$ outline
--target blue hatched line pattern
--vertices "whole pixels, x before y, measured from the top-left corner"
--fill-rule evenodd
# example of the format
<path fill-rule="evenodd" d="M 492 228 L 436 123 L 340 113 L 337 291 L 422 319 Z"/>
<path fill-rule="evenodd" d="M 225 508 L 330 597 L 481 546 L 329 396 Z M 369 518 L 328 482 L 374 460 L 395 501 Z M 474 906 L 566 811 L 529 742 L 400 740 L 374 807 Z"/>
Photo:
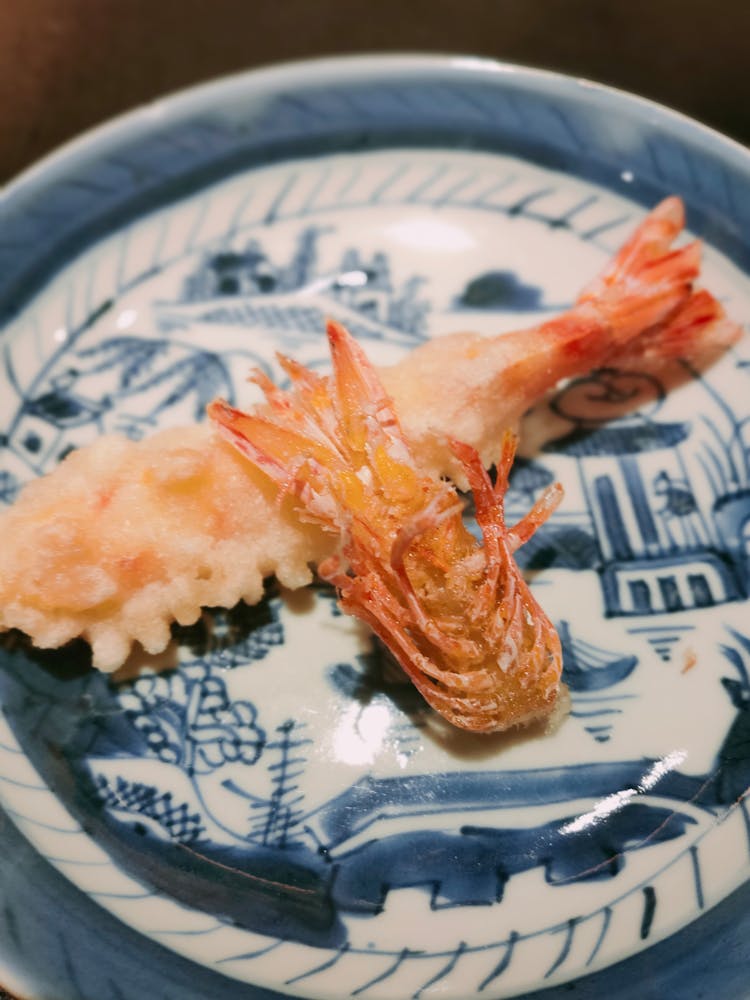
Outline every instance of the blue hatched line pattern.
<path fill-rule="evenodd" d="M 285 984 L 289 986 L 293 985 L 298 982 L 308 979 L 320 973 L 335 967 L 350 949 L 350 945 L 347 943 L 336 951 L 334 955 L 324 962 L 286 980 Z"/>
<path fill-rule="evenodd" d="M 200 200 L 197 206 L 197 210 L 186 241 L 185 248 L 187 252 L 195 247 L 197 237 L 208 213 L 211 201 L 210 195 L 204 195 Z"/>
<path fill-rule="evenodd" d="M 284 943 L 280 938 L 264 947 L 236 955 L 226 956 L 217 960 L 216 965 L 226 964 L 230 962 L 235 962 L 247 959 L 253 959 L 261 957 L 281 947 Z"/>
<path fill-rule="evenodd" d="M 296 183 L 298 175 L 292 172 L 288 177 L 283 180 L 278 192 L 267 211 L 262 222 L 267 225 L 272 223 L 281 213 L 281 207 L 285 199 L 291 191 Z"/>
<path fill-rule="evenodd" d="M 235 234 L 240 226 L 240 222 L 244 213 L 257 193 L 256 189 L 252 184 L 248 184 L 248 190 L 239 198 L 233 213 L 231 219 L 227 235 L 229 239 Z"/>
<path fill-rule="evenodd" d="M 78 857 L 70 858 L 48 854 L 45 859 L 54 864 L 63 865 L 74 865 L 78 867 L 88 868 L 97 867 L 111 867 L 111 860 L 98 860 L 82 859 Z"/>
<path fill-rule="evenodd" d="M 619 216 L 611 220 L 599 224 L 581 235 L 587 240 L 594 241 L 608 231 L 615 229 L 619 226 L 623 226 L 631 222 L 633 218 L 627 216 Z"/>
<path fill-rule="evenodd" d="M 723 163 L 718 164 L 718 172 L 721 176 L 722 186 L 725 193 L 727 209 L 729 213 L 739 219 L 747 219 L 747 212 L 742 210 L 744 205 L 746 208 L 746 199 L 743 199 L 742 204 L 739 204 L 735 195 L 735 188 Z"/>
<path fill-rule="evenodd" d="M 72 828 L 62 828 L 41 820 L 34 816 L 28 816 L 20 811 L 4 803 L 3 807 L 10 816 L 20 821 L 60 835 L 71 836 L 78 837 L 82 832 L 79 826 Z"/>
<path fill-rule="evenodd" d="M 597 196 L 593 194 L 589 194 L 579 200 L 568 210 L 560 215 L 558 225 L 565 225 L 569 226 L 577 214 L 594 205 L 597 201 Z"/>
<path fill-rule="evenodd" d="M 33 331 L 36 358 L 40 365 L 43 361 L 46 353 L 43 347 L 40 324 L 38 314 L 35 310 L 31 315 L 30 320 Z"/>
<path fill-rule="evenodd" d="M 487 204 L 487 200 L 490 196 L 503 190 L 518 180 L 518 175 L 514 173 L 510 173 L 501 180 L 494 181 L 476 197 L 474 204 L 478 207 L 490 209 L 492 207 Z"/>
<path fill-rule="evenodd" d="M 331 168 L 324 166 L 306 198 L 300 210 L 302 214 L 308 214 L 316 203 L 321 193 L 330 177 L 332 172 Z"/>
<path fill-rule="evenodd" d="M 467 949 L 466 943 L 461 940 L 445 965 L 430 978 L 417 990 L 413 994 L 414 1000 L 422 996 L 423 993 L 443 980 L 455 969 Z"/>
<path fill-rule="evenodd" d="M 546 979 L 553 975 L 564 963 L 570 952 L 576 927 L 579 921 L 578 918 L 571 918 L 567 923 L 563 943 L 559 954 L 555 960 L 545 972 L 544 977 Z"/>
<path fill-rule="evenodd" d="M 76 321 L 74 309 L 74 289 L 72 280 L 68 280 L 67 284 L 65 296 L 66 301 L 65 310 L 64 328 L 67 330 L 73 329 L 76 325 Z"/>
<path fill-rule="evenodd" d="M 286 93 L 282 99 L 282 106 L 284 111 L 292 110 L 294 112 L 298 112 L 301 121 L 306 123 L 311 120 L 317 120 L 326 123 L 329 117 L 329 109 L 319 108 L 313 103 L 299 96 L 292 96 Z"/>
<path fill-rule="evenodd" d="M 647 939 L 650 935 L 656 908 L 657 898 L 656 891 L 652 885 L 647 885 L 642 889 L 643 897 L 643 910 L 640 927 L 640 936 L 642 940 Z"/>
<path fill-rule="evenodd" d="M 473 172 L 461 178 L 438 198 L 433 203 L 436 207 L 450 204 L 452 200 L 457 198 L 458 194 L 463 190 L 470 186 L 476 179 L 477 173 Z"/>
<path fill-rule="evenodd" d="M 514 948 L 520 937 L 516 931 L 512 931 L 508 939 L 505 943 L 501 959 L 492 971 L 478 986 L 478 992 L 482 992 L 490 985 L 502 976 L 509 967 L 513 957 Z"/>
<path fill-rule="evenodd" d="M 104 890 L 91 890 L 90 895 L 94 898 L 102 900 L 109 899 L 109 900 L 140 901 L 156 897 L 156 893 L 152 891 L 135 893 L 120 893 Z M 181 931 L 176 933 L 182 933 Z"/>
<path fill-rule="evenodd" d="M 690 856 L 692 864 L 692 868 L 697 904 L 699 909 L 704 909 L 704 897 L 699 857 L 699 849 L 697 845 L 691 845 L 690 850 Z"/>
<path fill-rule="evenodd" d="M 67 182 L 68 187 L 72 189 L 80 188 L 89 194 L 99 195 L 108 193 L 108 187 L 105 185 L 90 178 L 80 178 L 72 177 Z"/>
<path fill-rule="evenodd" d="M 408 171 L 409 167 L 408 163 L 401 163 L 380 183 L 379 183 L 371 193 L 367 203 L 373 205 L 382 201 L 387 191 L 394 184 Z"/>
<path fill-rule="evenodd" d="M 418 202 L 423 194 L 448 172 L 449 166 L 444 163 L 439 163 L 425 179 L 419 181 L 411 192 L 405 197 L 406 202 Z"/>
<path fill-rule="evenodd" d="M 160 227 L 159 234 L 156 241 L 155 241 L 149 273 L 154 274 L 162 262 L 161 258 L 163 248 L 169 228 L 168 216 L 165 213 L 160 222 Z"/>
<path fill-rule="evenodd" d="M 0 741 L 0 750 L 5 752 L 23 756 L 23 751 L 17 746 L 12 746 L 4 742 Z"/>
<path fill-rule="evenodd" d="M 532 204 L 546 196 L 555 192 L 555 188 L 551 186 L 546 185 L 539 188 L 534 189 L 517 200 L 509 207 L 505 209 L 506 214 L 513 216 L 524 216 L 534 218 L 548 223 L 557 222 L 559 217 L 530 212 L 529 209 Z"/>
<path fill-rule="evenodd" d="M 117 263 L 115 269 L 115 280 L 114 284 L 113 297 L 121 293 L 127 286 L 124 277 L 128 254 L 128 250 L 133 229 L 133 227 L 128 227 L 124 229 L 119 238 Z M 74 328 L 68 326 L 69 331 Z"/>
<path fill-rule="evenodd" d="M 574 150 L 579 153 L 585 153 L 587 146 L 587 141 L 578 136 L 574 120 L 569 116 L 565 115 L 560 109 L 551 103 L 548 107 L 550 114 L 555 117 L 560 127 L 567 134 L 570 143 Z"/>
<path fill-rule="evenodd" d="M 150 932 L 153 936 L 158 937 L 162 936 L 177 937 L 202 937 L 222 929 L 225 925 L 217 921 L 213 926 L 205 927 L 198 929 L 187 929 L 171 930 L 158 928 Z M 253 957 L 266 953 L 273 949 L 269 947 L 258 952 Z"/>
<path fill-rule="evenodd" d="M 349 175 L 345 180 L 338 192 L 338 201 L 344 203 L 350 190 L 357 182 L 361 176 L 361 168 L 358 164 L 354 164 Z"/>
<path fill-rule="evenodd" d="M 132 151 L 128 151 L 127 155 L 121 155 L 109 154 L 106 158 L 107 163 L 121 172 L 128 174 L 130 182 L 135 189 L 148 182 L 162 179 L 163 174 L 152 166 L 148 166 L 136 159 Z"/>
<path fill-rule="evenodd" d="M 36 783 L 31 783 L 22 781 L 0 773 L 0 782 L 32 791 L 46 791 L 46 787 L 41 780 Z"/>
<path fill-rule="evenodd" d="M 374 977 L 357 987 L 351 990 L 351 996 L 358 996 L 366 992 L 379 983 L 386 981 L 397 973 L 403 963 L 411 957 L 413 952 L 408 948 L 403 948 L 396 956 L 392 964 L 382 973 Z"/>
<path fill-rule="evenodd" d="M 610 708 L 600 708 L 589 711 L 582 711 L 573 709 L 570 713 L 571 716 L 577 718 L 592 718 L 607 715 L 614 715 L 621 714 L 621 710 Z"/>
<path fill-rule="evenodd" d="M 670 632 L 675 631 L 682 631 L 686 632 L 695 630 L 695 625 L 681 625 L 677 624 L 673 625 L 667 626 L 655 626 L 631 627 L 627 630 L 630 634 L 649 633 L 668 629 Z"/>
<path fill-rule="evenodd" d="M 450 105 L 457 103 L 459 110 L 467 110 L 473 113 L 476 118 L 487 124 L 492 124 L 496 116 L 496 111 L 487 101 L 485 95 L 480 93 L 475 94 L 466 87 L 449 87 L 443 86 L 438 89 L 439 97 Z"/>
<path fill-rule="evenodd" d="M 612 916 L 612 908 L 608 905 L 602 909 L 602 925 L 596 941 L 586 961 L 585 966 L 589 967 L 594 961 L 605 939 L 608 932 Z"/>

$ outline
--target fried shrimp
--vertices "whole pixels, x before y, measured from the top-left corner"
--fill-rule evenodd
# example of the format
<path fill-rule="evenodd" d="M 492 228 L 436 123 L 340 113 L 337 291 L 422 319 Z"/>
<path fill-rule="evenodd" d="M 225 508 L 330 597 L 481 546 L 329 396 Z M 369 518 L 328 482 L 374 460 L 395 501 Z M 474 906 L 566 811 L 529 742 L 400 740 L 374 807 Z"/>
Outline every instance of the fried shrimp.
<path fill-rule="evenodd" d="M 111 672 L 123 662 L 134 640 L 155 654 L 169 643 L 171 621 L 187 624 L 198 618 L 201 607 L 258 601 L 263 577 L 274 574 L 291 588 L 311 581 L 311 568 L 332 553 L 336 540 L 318 525 L 303 523 L 289 502 L 277 503 L 277 487 L 231 449 L 209 425 L 166 431 L 136 444 L 111 436 L 70 455 L 49 475 L 27 485 L 13 507 L 0 514 L 0 629 L 19 628 L 39 647 L 56 647 L 79 635 L 92 643 L 94 666 Z M 572 310 L 535 328 L 494 337 L 455 333 L 430 341 L 378 375 L 395 406 L 412 457 L 424 475 L 451 477 L 461 488 L 476 484 L 455 439 L 476 450 L 485 468 L 506 456 L 504 431 L 516 429 L 524 413 L 559 382 L 603 366 L 632 365 L 656 374 L 676 358 L 718 354 L 735 340 L 740 332 L 709 292 L 693 288 L 699 269 L 699 246 L 694 243 L 672 249 L 684 221 L 682 203 L 672 197 L 656 207 L 598 279 L 586 288 Z"/>
<path fill-rule="evenodd" d="M 650 213 L 597 279 L 585 287 L 573 309 L 536 327 L 489 338 L 470 333 L 451 334 L 423 343 L 397 364 L 380 372 L 385 388 L 395 400 L 403 426 L 425 470 L 435 475 L 449 475 L 464 487 L 467 478 L 447 443 L 451 435 L 476 447 L 486 468 L 496 461 L 504 430 L 517 428 L 527 410 L 564 379 L 573 378 L 605 366 L 635 366 L 659 373 L 676 357 L 716 356 L 738 339 L 740 331 L 709 292 L 692 288 L 700 269 L 700 245 L 694 241 L 674 250 L 672 245 L 684 226 L 684 209 L 679 198 L 667 198 Z"/>
<path fill-rule="evenodd" d="M 453 724 L 474 731 L 499 731 L 548 715 L 556 700 L 562 663 L 557 633 L 520 575 L 512 554 L 555 509 L 563 492 L 558 484 L 548 488 L 523 520 L 508 530 L 503 517 L 503 499 L 515 451 L 515 435 L 504 433 L 494 488 L 475 448 L 452 439 L 448 442 L 473 490 L 483 544 L 478 543 L 463 522 L 461 501 L 454 487 L 421 471 L 403 432 L 392 403 L 365 354 L 341 326 L 329 322 L 328 333 L 334 376 L 324 379 L 286 359 L 281 361 L 293 383 L 293 391 L 284 393 L 259 372 L 254 375 L 268 401 L 268 414 L 246 414 L 218 400 L 208 408 L 223 437 L 275 483 L 281 496 L 294 496 L 302 520 L 312 520 L 340 539 L 340 549 L 317 567 L 322 578 L 338 587 L 342 609 L 367 623 L 393 654 L 429 704 Z"/>

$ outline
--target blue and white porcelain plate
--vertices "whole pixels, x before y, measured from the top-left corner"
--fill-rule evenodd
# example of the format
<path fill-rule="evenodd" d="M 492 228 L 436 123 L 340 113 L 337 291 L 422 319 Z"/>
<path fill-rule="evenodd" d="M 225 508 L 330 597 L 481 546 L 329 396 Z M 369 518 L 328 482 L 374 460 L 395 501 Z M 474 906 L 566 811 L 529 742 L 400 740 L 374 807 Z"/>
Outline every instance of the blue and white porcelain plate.
<path fill-rule="evenodd" d="M 642 995 L 738 997 L 748 959 L 750 723 L 750 346 L 743 340 L 708 371 L 670 393 L 645 373 L 606 371 L 563 388 L 553 403 L 561 422 L 554 440 L 516 463 L 507 505 L 522 512 L 554 477 L 566 485 L 566 501 L 520 558 L 562 638 L 569 703 L 553 726 L 499 737 L 473 736 L 441 727 L 360 625 L 343 616 L 326 588 L 287 593 L 270 581 L 260 605 L 207 611 L 194 628 L 176 628 L 169 654 L 152 663 L 136 654 L 115 680 L 92 671 L 83 644 L 43 654 L 12 633 L 0 648 L 0 805 L 4 812 L 0 980 L 37 1000 L 296 996 L 314 998 L 505 997 L 579 980 L 580 996 L 621 995 L 637 981 Z M 378 364 L 395 360 L 423 340 L 464 328 L 488 334 L 526 327 L 566 308 L 658 198 L 674 192 L 686 199 L 691 229 L 706 240 L 704 281 L 739 323 L 750 316 L 748 154 L 700 127 L 632 98 L 561 77 L 466 60 L 391 58 L 293 66 L 221 82 L 142 111 L 81 141 L 10 186 L 0 204 L 0 313 L 4 320 L 0 382 L 0 496 L 9 504 L 25 482 L 54 468 L 68 452 L 112 431 L 135 438 L 200 419 L 214 395 L 250 402 L 245 376 L 251 365 L 275 374 L 278 349 L 318 368 L 327 365 L 323 318 L 341 319 Z M 578 400 L 595 392 L 602 403 L 598 424 L 580 415 Z M 622 417 L 623 394 L 641 405 Z M 704 961 L 685 979 L 687 955 Z"/>

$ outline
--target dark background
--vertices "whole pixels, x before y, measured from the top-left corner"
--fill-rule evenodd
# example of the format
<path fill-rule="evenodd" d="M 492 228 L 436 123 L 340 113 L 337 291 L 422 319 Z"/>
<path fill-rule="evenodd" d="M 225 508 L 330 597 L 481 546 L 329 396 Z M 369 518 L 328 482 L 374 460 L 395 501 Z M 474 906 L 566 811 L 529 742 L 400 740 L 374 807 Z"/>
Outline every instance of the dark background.
<path fill-rule="evenodd" d="M 346 52 L 401 51 L 453 52 L 496 57 L 508 61 L 554 69 L 618 86 L 676 108 L 750 144 L 750 89 L 748 67 L 750 44 L 750 0 L 379 0 L 140 0 L 0 0 L 0 184 L 65 140 L 115 114 L 163 94 L 215 76 L 277 61 Z"/>
<path fill-rule="evenodd" d="M 750 145 L 750 0 L 407 0 L 116 0 L 0 0 L 0 184 L 64 141 L 118 113 L 185 86 L 228 73 L 283 60 L 350 52 L 422 51 L 479 55 L 560 71 L 614 85 L 674 107 Z"/>

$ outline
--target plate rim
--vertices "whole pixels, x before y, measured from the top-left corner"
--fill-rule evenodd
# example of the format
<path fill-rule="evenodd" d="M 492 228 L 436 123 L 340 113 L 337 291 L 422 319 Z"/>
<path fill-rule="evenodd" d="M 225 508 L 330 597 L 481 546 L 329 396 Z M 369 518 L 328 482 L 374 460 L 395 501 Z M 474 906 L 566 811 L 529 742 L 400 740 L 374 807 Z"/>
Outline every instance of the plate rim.
<path fill-rule="evenodd" d="M 503 75 L 524 89 L 552 95 L 559 86 L 569 94 L 584 95 L 595 103 L 606 104 L 611 101 L 655 116 L 653 120 L 670 122 L 674 133 L 708 138 L 724 159 L 729 154 L 737 158 L 743 173 L 750 175 L 750 151 L 735 140 L 667 106 L 611 86 L 553 71 L 469 56 L 436 56 L 421 54 L 383 54 L 327 57 L 293 61 L 227 75 L 179 90 L 116 116 L 80 134 L 27 168 L 0 190 L 0 214 L 13 209 L 16 198 L 23 199 L 42 190 L 82 159 L 97 158 L 142 130 L 158 129 L 160 122 L 192 117 L 202 106 L 216 108 L 223 98 L 252 94 L 261 97 L 279 92 L 282 86 L 294 87 L 296 81 L 314 71 L 321 82 L 340 80 L 352 71 L 358 79 L 390 74 L 394 69 L 420 76 L 430 70 L 453 77 L 455 73 Z"/>
<path fill-rule="evenodd" d="M 320 81 L 346 77 L 361 79 L 391 75 L 397 71 L 417 76 L 429 72 L 454 76 L 505 78 L 543 94 L 559 88 L 569 94 L 583 95 L 593 103 L 613 102 L 624 107 L 631 107 L 668 123 L 676 133 L 698 134 L 720 152 L 738 160 L 739 166 L 750 175 L 750 148 L 719 130 L 675 108 L 629 90 L 581 76 L 521 63 L 468 55 L 394 51 L 381 53 L 349 54 L 277 62 L 221 75 L 167 92 L 107 118 L 75 135 L 30 164 L 0 186 L 0 210 L 5 211 L 15 198 L 25 196 L 54 179 L 55 173 L 83 156 L 116 143 L 121 134 L 194 113 L 199 105 L 215 105 L 218 97 L 229 97 L 254 91 L 256 96 L 270 94 L 314 73 Z"/>

